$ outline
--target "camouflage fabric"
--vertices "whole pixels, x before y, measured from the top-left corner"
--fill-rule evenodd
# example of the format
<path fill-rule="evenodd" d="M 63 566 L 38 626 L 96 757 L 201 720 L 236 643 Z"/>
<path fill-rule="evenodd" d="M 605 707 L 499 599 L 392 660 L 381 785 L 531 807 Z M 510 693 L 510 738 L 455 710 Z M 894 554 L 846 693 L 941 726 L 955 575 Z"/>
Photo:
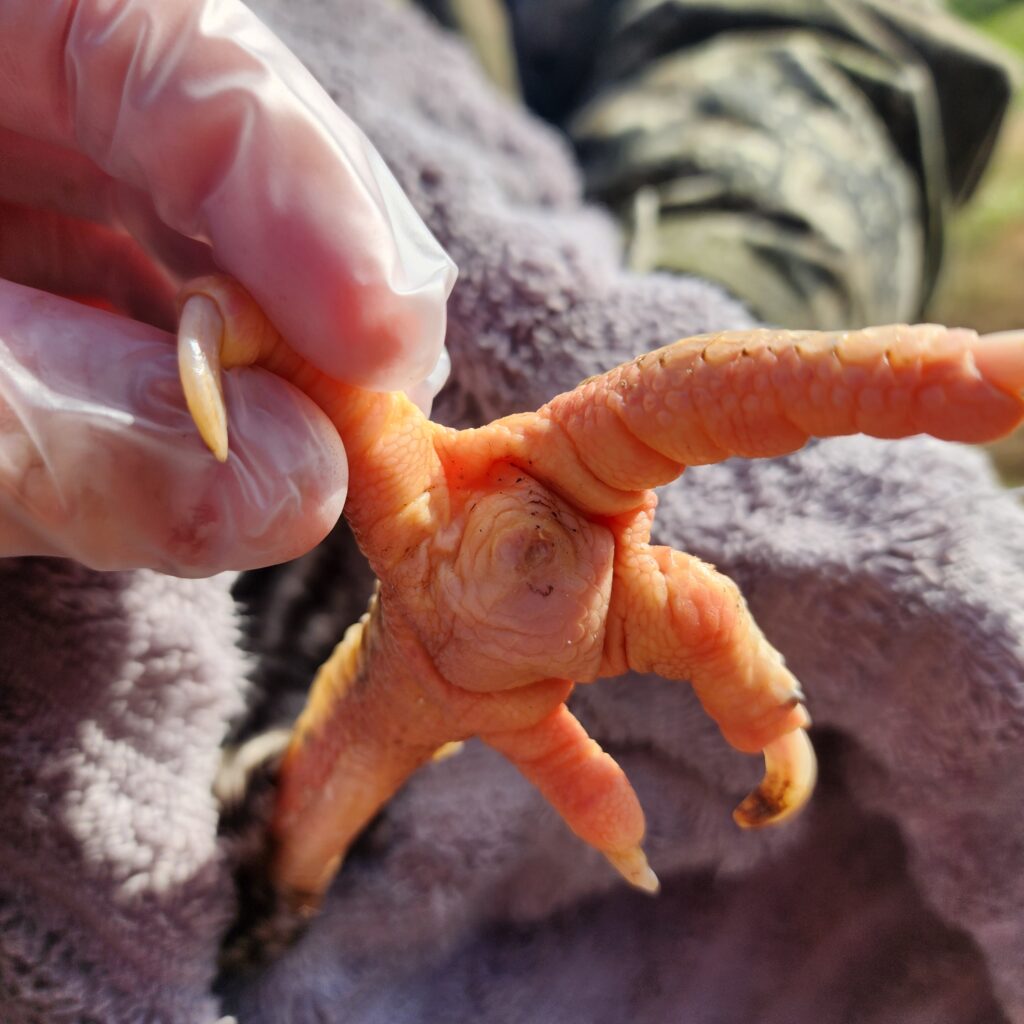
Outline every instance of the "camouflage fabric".
<path fill-rule="evenodd" d="M 766 321 L 797 327 L 831 328 L 918 318 L 934 284 L 942 252 L 944 222 L 951 209 L 970 195 L 988 159 L 1012 91 L 1012 67 L 1002 54 L 931 0 L 420 0 L 445 24 L 464 33 L 504 90 L 518 92 L 532 109 L 565 131 L 576 148 L 589 195 L 619 215 L 633 268 L 692 274 L 720 282 Z"/>

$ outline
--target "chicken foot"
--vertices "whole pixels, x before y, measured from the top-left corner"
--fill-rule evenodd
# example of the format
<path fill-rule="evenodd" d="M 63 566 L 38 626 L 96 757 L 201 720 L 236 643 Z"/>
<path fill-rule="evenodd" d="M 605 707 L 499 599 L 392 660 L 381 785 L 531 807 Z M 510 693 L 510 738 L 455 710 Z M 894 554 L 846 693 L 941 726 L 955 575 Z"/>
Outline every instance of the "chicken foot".
<path fill-rule="evenodd" d="M 693 466 L 734 457 L 770 457 L 798 450 L 809 438 L 857 433 L 892 439 L 924 432 L 947 439 L 980 443 L 1009 433 L 1024 415 L 1024 333 L 984 336 L 927 324 L 831 333 L 760 330 L 712 334 L 679 341 L 584 382 L 534 412 L 509 416 L 477 429 L 457 431 L 432 423 L 402 394 L 371 393 L 328 378 L 292 351 L 239 284 L 214 276 L 187 284 L 180 297 L 179 360 L 188 406 L 207 445 L 222 461 L 228 455 L 227 418 L 220 382 L 221 368 L 256 364 L 289 380 L 322 408 L 339 431 L 349 459 L 350 491 L 344 513 L 381 584 L 367 616 L 348 633 L 318 674 L 280 766 L 274 823 L 274 882 L 295 902 L 314 907 L 358 833 L 407 778 L 445 745 L 475 736 L 505 756 L 538 788 L 578 836 L 598 849 L 630 883 L 653 893 L 659 884 L 642 851 L 645 817 L 622 768 L 588 736 L 564 704 L 574 684 L 635 671 L 688 681 L 734 748 L 765 756 L 765 779 L 733 812 L 743 828 L 783 821 L 801 809 L 813 790 L 816 768 L 800 686 L 755 624 L 735 583 L 691 555 L 649 543 L 658 487 Z"/>

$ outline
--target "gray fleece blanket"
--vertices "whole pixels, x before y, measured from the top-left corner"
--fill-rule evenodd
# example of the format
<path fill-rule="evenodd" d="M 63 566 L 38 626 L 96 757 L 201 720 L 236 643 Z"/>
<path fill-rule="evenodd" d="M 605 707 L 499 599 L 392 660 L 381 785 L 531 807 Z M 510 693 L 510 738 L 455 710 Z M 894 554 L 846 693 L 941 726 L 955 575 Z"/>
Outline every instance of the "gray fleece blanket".
<path fill-rule="evenodd" d="M 1024 1020 L 1024 515 L 997 487 L 980 453 L 923 439 L 894 444 L 846 438 L 814 445 L 790 459 L 702 468 L 663 492 L 658 539 L 697 553 L 735 576 L 768 636 L 784 653 L 807 691 L 823 768 L 811 808 L 791 826 L 756 835 L 735 830 L 729 811 L 759 774 L 760 764 L 728 749 L 684 685 L 635 676 L 579 689 L 574 710 L 626 767 L 649 813 L 649 854 L 665 888 L 656 900 L 625 889 L 598 855 L 581 846 L 512 769 L 477 744 L 415 776 L 357 847 L 312 926 L 288 952 L 255 969 L 217 974 L 217 945 L 239 910 L 231 877 L 238 844 L 218 834 L 213 785 L 220 744 L 256 672 L 264 724 L 289 705 L 276 694 L 361 600 L 366 573 L 339 538 L 266 582 L 248 585 L 257 654 L 246 656 L 230 577 L 185 582 L 147 572 L 100 574 L 48 559 L 0 562 L 0 1019 L 6 1024 L 206 1024 L 229 1012 L 243 1024 L 746 1022 L 765 1024 L 994 1024 Z M 743 310 L 700 281 L 623 275 L 610 223 L 580 204 L 578 179 L 560 141 L 489 91 L 464 53 L 412 11 L 380 0 L 308 0 L 256 6 L 375 142 L 463 272 L 451 305 L 452 380 L 437 415 L 462 425 L 534 405 L 592 373 L 682 334 L 746 324 Z"/>

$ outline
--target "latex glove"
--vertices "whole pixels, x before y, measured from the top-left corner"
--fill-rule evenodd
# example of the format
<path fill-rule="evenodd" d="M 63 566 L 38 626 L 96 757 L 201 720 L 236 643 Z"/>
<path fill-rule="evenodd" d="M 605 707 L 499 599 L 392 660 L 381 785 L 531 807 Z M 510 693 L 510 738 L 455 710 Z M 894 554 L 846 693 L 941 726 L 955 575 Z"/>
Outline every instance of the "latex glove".
<path fill-rule="evenodd" d="M 415 389 L 436 370 L 443 351 L 444 305 L 455 271 L 374 150 L 286 48 L 242 5 L 231 0 L 47 0 L 5 0 L 0 15 L 0 277 L 51 293 L 100 295 L 147 324 L 173 328 L 172 298 L 178 279 L 220 266 L 242 281 L 298 351 L 331 375 L 366 387 Z M 319 540 L 341 512 L 347 480 L 340 442 L 322 414 L 288 386 L 257 371 L 238 373 L 228 382 L 233 454 L 225 466 L 215 465 L 192 430 L 175 377 L 173 338 L 152 327 L 0 282 L 0 554 L 61 554 L 100 568 L 150 566 L 189 576 L 292 558 Z"/>

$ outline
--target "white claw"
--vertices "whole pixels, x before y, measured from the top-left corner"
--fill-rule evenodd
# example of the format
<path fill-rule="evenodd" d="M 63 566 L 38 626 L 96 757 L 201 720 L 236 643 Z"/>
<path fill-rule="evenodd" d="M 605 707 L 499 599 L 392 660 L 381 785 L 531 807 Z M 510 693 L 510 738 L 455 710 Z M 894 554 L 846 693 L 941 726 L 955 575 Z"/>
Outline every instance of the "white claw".
<path fill-rule="evenodd" d="M 743 828 L 751 828 L 780 823 L 792 817 L 804 806 L 813 791 L 817 775 L 817 765 L 813 747 L 805 730 L 799 727 L 764 747 L 765 775 L 760 785 L 742 801 L 733 813 L 734 821 Z"/>
<path fill-rule="evenodd" d="M 629 850 L 618 852 L 605 852 L 606 858 L 612 865 L 629 884 L 650 894 L 656 894 L 660 889 L 660 883 L 655 873 L 650 867 L 645 854 L 641 847 L 637 846 Z"/>
<path fill-rule="evenodd" d="M 446 760 L 460 753 L 465 745 L 463 741 L 450 741 L 445 743 L 434 752 L 431 758 L 432 762 L 438 762 Z"/>
<path fill-rule="evenodd" d="M 220 353 L 224 324 L 223 318 L 215 302 L 206 295 L 195 294 L 188 297 L 183 304 L 180 312 L 177 342 L 179 373 L 189 411 L 205 443 L 220 462 L 225 462 L 228 454 L 227 417 L 222 384 Z"/>

